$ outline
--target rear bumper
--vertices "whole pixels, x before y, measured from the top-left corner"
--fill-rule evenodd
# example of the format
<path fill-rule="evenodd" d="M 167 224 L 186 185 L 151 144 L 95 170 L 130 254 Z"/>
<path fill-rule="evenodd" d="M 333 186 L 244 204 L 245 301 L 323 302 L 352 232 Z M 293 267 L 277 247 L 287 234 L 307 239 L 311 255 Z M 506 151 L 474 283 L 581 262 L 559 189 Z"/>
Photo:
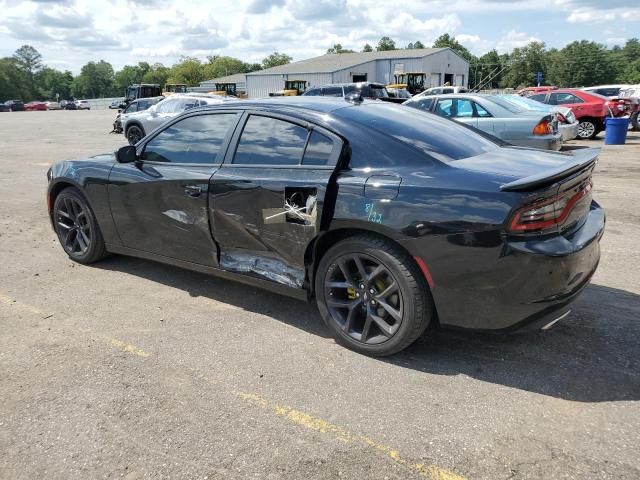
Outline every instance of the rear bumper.
<path fill-rule="evenodd" d="M 571 304 L 587 285 L 597 268 L 600 256 L 599 241 L 603 234 L 605 225 L 605 212 L 595 202 L 580 228 L 568 234 L 538 239 L 506 238 L 486 232 L 479 234 L 459 234 L 446 236 L 446 243 L 428 247 L 432 252 L 434 247 L 444 249 L 446 255 L 429 259 L 429 253 L 423 247 L 421 256 L 428 265 L 434 284 L 431 290 L 441 326 L 488 331 L 513 331 L 524 327 L 541 328 L 568 311 Z"/>
<path fill-rule="evenodd" d="M 563 124 L 559 125 L 559 131 L 561 135 L 563 142 L 571 141 L 577 137 L 578 133 L 578 123 L 577 121 L 571 124 Z"/>
<path fill-rule="evenodd" d="M 560 131 L 556 134 L 551 135 L 535 136 L 532 135 L 522 139 L 517 139 L 507 140 L 511 143 L 518 146 L 537 149 L 558 151 L 561 150 L 563 139 Z M 577 124 L 576 126 L 576 136 L 577 134 Z"/>

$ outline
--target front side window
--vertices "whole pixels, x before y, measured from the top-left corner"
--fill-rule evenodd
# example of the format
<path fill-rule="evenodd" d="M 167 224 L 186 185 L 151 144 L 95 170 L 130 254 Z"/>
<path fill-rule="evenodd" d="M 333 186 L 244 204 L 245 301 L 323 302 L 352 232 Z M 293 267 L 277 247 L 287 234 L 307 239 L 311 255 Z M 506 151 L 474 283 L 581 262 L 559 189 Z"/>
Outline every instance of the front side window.
<path fill-rule="evenodd" d="M 438 101 L 436 108 L 435 113 L 441 116 L 447 117 L 451 117 L 453 114 L 453 99 L 443 99 Z"/>
<path fill-rule="evenodd" d="M 569 93 L 552 93 L 550 96 L 549 103 L 552 105 L 557 105 L 579 103 L 584 103 L 581 99 L 574 95 Z"/>
<path fill-rule="evenodd" d="M 177 113 L 181 111 L 180 107 L 181 99 L 171 99 L 171 98 L 159 103 L 156 107 L 156 112 L 161 113 Z"/>
<path fill-rule="evenodd" d="M 546 94 L 535 94 L 537 95 L 532 95 L 528 97 L 529 99 L 543 103 L 547 103 L 545 102 L 546 98 Z"/>
<path fill-rule="evenodd" d="M 266 165 L 298 165 L 301 161 L 307 137 L 307 129 L 289 122 L 273 118 L 255 115 L 250 115 L 245 125 L 238 144 L 233 161 L 234 164 Z"/>
<path fill-rule="evenodd" d="M 170 163 L 208 164 L 218 163 L 217 157 L 228 131 L 236 122 L 237 115 L 233 113 L 220 113 L 194 116 L 186 118 L 164 129 L 145 145 L 141 159 L 147 161 Z"/>
<path fill-rule="evenodd" d="M 326 87 L 322 89 L 322 94 L 323 96 L 342 97 L 343 95 L 342 87 Z"/>
<path fill-rule="evenodd" d="M 138 104 L 137 102 L 133 102 L 125 109 L 123 113 L 132 113 L 138 111 Z"/>
<path fill-rule="evenodd" d="M 405 102 L 404 105 L 419 109 L 421 110 L 430 111 L 433 104 L 434 100 L 433 98 L 421 98 L 418 100 L 416 100 Z"/>
<path fill-rule="evenodd" d="M 320 89 L 316 88 L 313 88 L 309 90 L 303 95 L 308 96 L 319 96 L 320 94 Z"/>
<path fill-rule="evenodd" d="M 370 86 L 369 91 L 370 89 L 370 97 L 373 98 L 387 98 L 389 97 L 388 92 L 387 92 L 385 87 L 381 86 L 380 87 L 376 86 Z"/>
<path fill-rule="evenodd" d="M 456 103 L 455 118 L 470 118 L 474 116 L 473 108 L 473 104 L 470 100 L 464 99 L 456 99 Z"/>

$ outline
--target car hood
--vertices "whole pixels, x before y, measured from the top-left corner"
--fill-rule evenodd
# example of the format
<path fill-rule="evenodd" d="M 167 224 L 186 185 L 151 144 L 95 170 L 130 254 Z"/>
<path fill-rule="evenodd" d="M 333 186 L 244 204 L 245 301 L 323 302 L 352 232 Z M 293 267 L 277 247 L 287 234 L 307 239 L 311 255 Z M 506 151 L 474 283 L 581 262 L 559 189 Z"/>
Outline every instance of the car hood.
<path fill-rule="evenodd" d="M 587 149 L 577 150 L 573 153 L 565 153 L 517 147 L 502 147 L 473 157 L 452 161 L 449 165 L 474 172 L 492 174 L 504 180 L 516 180 L 538 174 L 547 171 L 556 170 L 575 163 L 577 157 L 585 157 L 591 155 L 597 155 L 599 149 Z"/>

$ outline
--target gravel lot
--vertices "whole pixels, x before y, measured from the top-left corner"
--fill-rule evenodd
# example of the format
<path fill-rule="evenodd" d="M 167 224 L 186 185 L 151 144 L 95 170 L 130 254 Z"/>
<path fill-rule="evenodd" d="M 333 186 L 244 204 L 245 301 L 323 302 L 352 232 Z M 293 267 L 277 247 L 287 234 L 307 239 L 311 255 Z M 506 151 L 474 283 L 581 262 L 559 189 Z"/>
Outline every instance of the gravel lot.
<path fill-rule="evenodd" d="M 0 114 L 0 392 L 0 479 L 178 478 L 225 479 L 431 478 L 436 479 L 522 479 L 527 478 L 640 479 L 640 287 L 640 133 L 631 134 L 627 146 L 604 147 L 595 177 L 595 198 L 606 207 L 608 218 L 599 270 L 569 317 L 548 332 L 496 336 L 467 333 L 445 333 L 422 339 L 404 353 L 385 361 L 364 357 L 336 345 L 323 328 L 314 306 L 215 278 L 146 261 L 115 256 L 88 268 L 71 262 L 62 251 L 48 221 L 45 209 L 46 170 L 53 161 L 113 150 L 124 143 L 123 136 L 109 134 L 114 111 L 61 111 Z M 603 134 L 595 141 L 578 143 L 600 147 Z"/>

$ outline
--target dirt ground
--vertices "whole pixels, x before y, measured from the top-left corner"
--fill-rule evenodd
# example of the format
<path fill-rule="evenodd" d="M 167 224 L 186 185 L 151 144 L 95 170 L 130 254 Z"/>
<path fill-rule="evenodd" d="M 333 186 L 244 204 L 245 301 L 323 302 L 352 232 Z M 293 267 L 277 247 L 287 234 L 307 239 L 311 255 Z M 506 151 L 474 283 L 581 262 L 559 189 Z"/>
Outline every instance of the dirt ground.
<path fill-rule="evenodd" d="M 186 478 L 191 479 L 366 479 L 426 478 L 437 479 L 640 479 L 640 248 L 640 133 L 631 134 L 626 146 L 604 147 L 595 177 L 595 197 L 606 209 L 608 217 L 600 268 L 569 316 L 550 331 L 503 336 L 445 332 L 422 339 L 404 353 L 386 360 L 368 358 L 339 347 L 328 337 L 314 306 L 216 278 L 142 260 L 115 256 L 93 266 L 76 265 L 65 256 L 50 226 L 45 209 L 46 170 L 56 160 L 112 151 L 124 143 L 123 137 L 108 133 L 115 113 L 106 111 L 0 113 L 0 479 Z M 602 146 L 602 134 L 597 141 L 572 143 Z"/>

